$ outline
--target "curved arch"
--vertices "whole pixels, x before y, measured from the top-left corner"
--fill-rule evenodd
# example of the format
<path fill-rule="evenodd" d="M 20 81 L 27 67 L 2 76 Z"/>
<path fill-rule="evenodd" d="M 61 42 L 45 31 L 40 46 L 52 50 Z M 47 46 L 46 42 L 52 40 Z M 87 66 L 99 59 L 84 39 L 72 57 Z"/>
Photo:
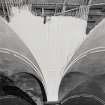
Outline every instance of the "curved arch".
<path fill-rule="evenodd" d="M 81 57 L 71 64 L 70 69 L 69 67 L 67 71 L 64 75 L 61 82 L 59 90 L 59 95 L 60 100 L 65 97 L 68 93 L 69 91 L 71 95 L 71 90 L 73 89 L 80 84 L 85 81 L 89 80 L 89 81 L 91 80 L 97 82 L 100 87 L 102 88 L 103 92 L 100 93 L 104 93 L 105 92 L 104 88 L 105 88 L 104 86 L 105 78 L 103 75 L 105 75 L 105 60 L 104 62 L 105 58 L 105 49 L 98 50 L 96 49 L 88 53 L 86 53 L 86 55 L 81 56 Z M 63 93 L 63 98 L 61 93 L 61 92 Z M 65 91 L 66 89 L 66 93 Z M 105 102 L 105 99 L 104 100 Z"/>
<path fill-rule="evenodd" d="M 18 54 L 18 56 L 12 52 L 8 52 L 5 50 L 6 51 L 2 50 L 0 52 L 0 72 L 1 72 L 8 76 L 9 77 L 11 77 L 13 75 L 20 74 L 24 72 L 25 73 L 35 78 L 35 80 L 37 80 L 38 85 L 39 83 L 39 88 L 41 88 L 40 92 L 41 91 L 42 92 L 43 100 L 43 101 L 47 101 L 46 95 L 45 84 L 41 74 L 39 74 L 39 70 L 37 73 L 38 67 L 35 72 L 35 67 L 30 64 L 30 62 L 28 62 L 28 60 L 23 59 L 20 55 L 20 58 Z"/>
<path fill-rule="evenodd" d="M 34 75 L 30 73 L 24 72 L 19 72 L 21 73 L 16 73 L 12 75 L 11 76 L 10 78 L 14 81 L 15 85 L 24 91 L 26 91 L 26 93 L 30 92 L 28 93 L 32 92 L 31 95 L 32 93 L 34 97 L 35 93 L 40 99 L 41 97 L 41 100 L 45 101 L 43 102 L 47 101 L 47 97 L 46 94 L 45 89 L 42 83 L 39 79 L 40 78 L 38 78 Z M 24 86 L 25 84 L 25 88 Z"/>
<path fill-rule="evenodd" d="M 17 96 L 33 104 L 34 105 L 35 105 L 36 102 L 39 103 L 36 99 L 35 101 L 32 96 L 29 95 L 31 94 L 27 94 L 30 92 L 26 91 L 29 90 L 31 90 L 32 93 L 36 93 L 32 95 L 35 97 L 38 95 L 38 98 L 40 102 L 40 103 L 48 101 L 47 100 L 47 99 L 43 85 L 41 81 L 36 77 L 32 74 L 26 73 L 27 72 L 22 72 L 20 73 L 13 74 L 11 77 L 9 77 L 5 75 L 3 74 L 5 73 L 0 73 L 0 97 L 6 96 L 8 95 L 12 95 Z M 25 84 L 25 88 L 23 86 L 23 89 L 22 86 L 23 85 Z M 26 89 L 28 90 L 26 90 L 24 89 L 26 88 Z M 29 88 L 28 86 L 29 84 Z"/>
<path fill-rule="evenodd" d="M 28 58 L 24 56 L 19 53 L 9 49 L 1 48 L 0 49 L 0 53 L 9 54 L 12 56 L 16 57 L 16 58 L 21 60 L 22 61 L 26 63 L 32 68 L 34 69 L 36 77 L 37 76 L 39 76 L 39 77 L 43 82 L 44 78 L 41 71 L 40 72 L 40 68 L 38 68 L 34 63 L 33 65 L 33 61 L 32 63 Z M 36 74 L 37 74 L 38 75 L 36 75 Z"/>
<path fill-rule="evenodd" d="M 71 66 L 75 65 L 75 63 L 79 62 L 79 60 L 81 60 L 84 59 L 87 56 L 91 55 L 91 54 L 95 54 L 95 53 L 101 53 L 101 52 L 105 52 L 105 47 L 97 47 L 86 51 L 87 51 L 79 55 L 78 57 L 75 58 L 75 56 L 70 60 L 70 62 L 67 64 L 66 68 L 64 69 L 64 71 L 63 71 L 63 76 L 66 75 L 66 73 L 68 73 L 69 72 L 68 69 L 70 69 Z M 72 62 L 70 63 L 70 62 Z M 75 59 L 74 58 L 75 58 Z"/>
<path fill-rule="evenodd" d="M 62 78 L 59 88 L 58 96 L 60 101 L 61 101 L 65 98 L 67 94 L 77 86 L 88 79 L 88 75 L 85 74 L 80 72 L 72 72 L 68 73 Z"/>
<path fill-rule="evenodd" d="M 59 100 L 60 100 L 62 104 L 66 102 L 71 100 L 71 98 L 74 98 L 78 96 L 84 96 L 82 97 L 86 96 L 84 97 L 92 96 L 96 97 L 101 100 L 101 101 L 105 103 L 105 88 L 104 90 L 105 86 L 104 87 L 105 79 L 105 72 L 103 76 L 103 74 L 101 74 L 97 76 L 97 75 L 93 77 L 90 76 L 79 72 L 69 72 L 63 79 L 60 86 L 59 93 Z M 83 102 L 83 100 L 82 98 L 80 102 Z"/>

